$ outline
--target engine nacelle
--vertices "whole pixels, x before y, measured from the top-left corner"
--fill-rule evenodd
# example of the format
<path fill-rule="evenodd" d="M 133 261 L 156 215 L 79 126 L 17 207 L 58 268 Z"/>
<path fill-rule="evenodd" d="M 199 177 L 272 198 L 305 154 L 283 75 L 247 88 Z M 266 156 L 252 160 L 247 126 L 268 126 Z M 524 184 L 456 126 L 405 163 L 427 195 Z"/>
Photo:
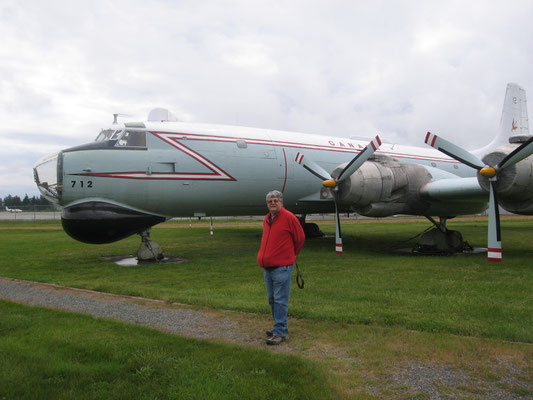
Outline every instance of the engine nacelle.
<path fill-rule="evenodd" d="M 497 179 L 495 183 L 495 188 L 497 195 L 499 205 L 511 213 L 529 215 L 533 214 L 533 156 L 530 156 L 513 165 L 498 171 Z M 484 157 L 482 161 L 488 165 L 497 165 L 504 157 L 515 149 L 520 143 L 510 144 L 499 147 Z M 489 179 L 478 174 L 478 180 L 480 184 L 485 190 L 489 191 Z"/>
<path fill-rule="evenodd" d="M 431 180 L 431 175 L 423 166 L 398 162 L 387 156 L 378 156 L 366 162 L 354 173 L 350 177 L 339 184 L 339 196 L 338 200 L 341 205 L 348 205 L 351 209 L 359 214 L 372 217 L 382 217 L 397 214 L 420 214 L 430 205 L 420 198 L 420 188 Z M 346 164 L 342 164 L 333 171 L 332 176 L 336 178 Z M 328 198 L 332 196 L 328 189 L 324 188 L 321 193 L 321 198 Z"/>

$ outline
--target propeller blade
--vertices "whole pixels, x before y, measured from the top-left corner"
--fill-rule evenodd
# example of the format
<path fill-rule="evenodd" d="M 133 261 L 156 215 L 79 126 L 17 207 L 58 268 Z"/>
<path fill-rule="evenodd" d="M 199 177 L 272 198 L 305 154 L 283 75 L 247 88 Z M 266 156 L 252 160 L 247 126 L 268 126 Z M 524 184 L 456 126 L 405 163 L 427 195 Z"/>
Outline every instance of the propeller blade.
<path fill-rule="evenodd" d="M 376 150 L 380 147 L 382 143 L 379 137 L 380 136 L 376 136 L 368 145 L 351 160 L 341 172 L 336 180 L 337 182 L 341 182 L 351 176 Z"/>
<path fill-rule="evenodd" d="M 502 248 L 501 241 L 500 220 L 498 203 L 494 187 L 494 183 L 492 180 L 490 183 L 489 212 L 489 218 L 488 241 L 488 261 L 498 262 L 502 262 Z"/>
<path fill-rule="evenodd" d="M 437 136 L 429 132 L 428 131 L 424 142 L 434 148 L 454 159 L 471 167 L 478 170 L 482 169 L 485 165 L 481 160 L 469 152 L 448 141 Z"/>
<path fill-rule="evenodd" d="M 336 241 L 335 248 L 337 254 L 342 254 L 343 251 L 339 212 L 337 203 L 338 195 L 336 191 L 337 182 L 343 181 L 349 177 L 379 148 L 382 143 L 378 135 L 370 143 L 351 160 L 341 172 L 337 179 L 333 179 L 325 170 L 316 163 L 310 159 L 305 157 L 303 153 L 297 153 L 295 161 L 323 181 L 323 185 L 332 189 L 333 193 L 335 208 L 336 230 Z"/>
<path fill-rule="evenodd" d="M 307 158 L 301 153 L 298 152 L 296 156 L 295 161 L 323 181 L 332 179 L 329 173 L 327 172 L 315 162 L 311 159 Z"/>
<path fill-rule="evenodd" d="M 335 206 L 336 230 L 336 237 L 335 250 L 337 254 L 342 254 L 343 250 L 341 233 L 340 220 L 337 203 L 337 196 L 335 193 L 334 197 L 335 201 L 334 200 Z"/>
<path fill-rule="evenodd" d="M 480 174 L 489 178 L 490 182 L 489 207 L 488 211 L 489 215 L 488 228 L 488 261 L 498 262 L 502 262 L 502 253 L 500 223 L 499 210 L 495 187 L 497 168 L 484 166 L 486 165 L 475 156 L 469 152 L 435 135 L 428 132 L 426 136 L 425 143 L 435 148 L 445 154 L 466 165 L 478 170 Z M 517 148 L 499 163 L 501 167 L 518 161 L 526 157 L 533 152 L 533 145 L 530 149 L 528 142 Z M 529 151 L 529 154 L 523 155 Z"/>
<path fill-rule="evenodd" d="M 504 168 L 513 165 L 517 163 L 523 159 L 533 154 L 533 137 L 522 144 L 510 153 L 498 164 L 498 168 Z"/>
<path fill-rule="evenodd" d="M 333 182 L 336 187 L 335 181 L 333 181 L 329 173 L 328 173 L 321 167 L 315 162 L 309 158 L 305 158 L 304 154 L 298 152 L 296 156 L 295 161 L 323 181 L 327 181 L 329 180 Z M 340 223 L 337 202 L 337 193 L 333 192 L 334 201 L 335 209 L 336 231 L 336 242 L 335 247 L 337 254 L 342 254 L 342 241 L 340 227 Z"/>

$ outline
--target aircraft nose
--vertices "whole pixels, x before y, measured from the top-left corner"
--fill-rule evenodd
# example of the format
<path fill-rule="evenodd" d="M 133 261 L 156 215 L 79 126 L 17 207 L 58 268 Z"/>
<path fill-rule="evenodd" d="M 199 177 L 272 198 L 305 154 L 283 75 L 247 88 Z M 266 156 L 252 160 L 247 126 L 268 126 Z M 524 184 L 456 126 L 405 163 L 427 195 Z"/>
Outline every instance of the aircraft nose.
<path fill-rule="evenodd" d="M 33 169 L 34 173 L 34 179 L 37 186 L 42 195 L 50 201 L 54 203 L 60 203 L 61 199 L 62 179 L 62 154 L 60 151 L 59 153 L 43 157 L 35 164 Z"/>

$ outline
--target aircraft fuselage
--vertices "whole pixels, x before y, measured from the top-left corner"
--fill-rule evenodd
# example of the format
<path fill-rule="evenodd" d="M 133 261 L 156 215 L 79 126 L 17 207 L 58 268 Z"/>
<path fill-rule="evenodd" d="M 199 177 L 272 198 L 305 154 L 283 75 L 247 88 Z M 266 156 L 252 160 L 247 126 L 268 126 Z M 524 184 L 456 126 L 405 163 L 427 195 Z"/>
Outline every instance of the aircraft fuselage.
<path fill-rule="evenodd" d="M 298 154 L 303 153 L 330 171 L 353 158 L 366 144 L 362 141 L 343 138 L 235 127 L 225 127 L 167 122 L 156 124 L 146 123 L 146 146 L 120 146 L 93 148 L 80 147 L 62 151 L 63 178 L 61 203 L 66 207 L 92 198 L 125 204 L 140 211 L 165 217 L 182 216 L 245 215 L 263 214 L 265 210 L 264 197 L 268 191 L 276 189 L 283 192 L 285 206 L 296 213 L 319 212 L 331 212 L 333 208 L 331 202 L 320 198 L 321 183 L 295 161 Z M 458 177 L 476 176 L 471 170 L 433 150 L 384 143 L 375 155 L 390 157 L 398 162 L 419 164 L 444 174 L 452 174 Z"/>

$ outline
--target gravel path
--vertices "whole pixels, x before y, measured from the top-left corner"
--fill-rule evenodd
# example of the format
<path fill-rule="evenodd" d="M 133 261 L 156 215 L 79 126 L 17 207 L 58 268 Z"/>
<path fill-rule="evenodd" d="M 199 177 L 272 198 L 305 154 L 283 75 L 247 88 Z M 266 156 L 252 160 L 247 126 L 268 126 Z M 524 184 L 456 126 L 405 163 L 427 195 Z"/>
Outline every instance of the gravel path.
<path fill-rule="evenodd" d="M 156 300 L 127 296 L 108 294 L 88 290 L 71 288 L 50 284 L 32 282 L 0 277 L 0 298 L 11 301 L 24 304 L 58 309 L 147 326 L 168 332 L 196 338 L 209 339 L 215 339 L 246 344 L 262 343 L 262 340 L 241 327 L 236 319 L 222 316 L 216 312 L 194 310 L 187 307 Z"/>

